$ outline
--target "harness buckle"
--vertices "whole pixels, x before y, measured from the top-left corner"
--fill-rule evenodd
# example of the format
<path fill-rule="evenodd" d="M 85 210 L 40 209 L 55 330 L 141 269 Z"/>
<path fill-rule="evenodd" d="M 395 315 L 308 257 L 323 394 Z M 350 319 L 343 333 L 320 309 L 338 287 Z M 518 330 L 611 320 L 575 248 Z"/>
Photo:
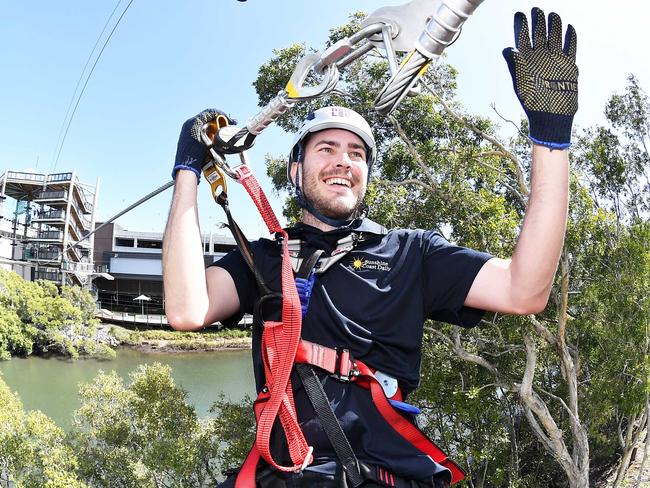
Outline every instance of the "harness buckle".
<path fill-rule="evenodd" d="M 352 357 L 348 349 L 335 348 L 337 355 L 337 360 L 336 371 L 332 376 L 342 382 L 350 382 L 355 380 L 360 374 L 356 361 Z"/>

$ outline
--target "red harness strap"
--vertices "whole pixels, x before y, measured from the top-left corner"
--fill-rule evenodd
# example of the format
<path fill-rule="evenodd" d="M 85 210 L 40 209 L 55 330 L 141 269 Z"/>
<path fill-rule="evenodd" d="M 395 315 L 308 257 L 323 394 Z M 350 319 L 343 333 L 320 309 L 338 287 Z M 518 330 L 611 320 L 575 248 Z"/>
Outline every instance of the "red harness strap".
<path fill-rule="evenodd" d="M 301 306 L 294 279 L 288 249 L 288 236 L 279 223 L 267 199 L 255 177 L 247 166 L 243 165 L 236 169 L 240 182 L 251 196 L 270 232 L 282 236 L 283 253 L 282 264 L 282 322 L 265 322 L 262 340 L 262 350 L 267 384 L 264 391 L 258 396 L 254 406 L 257 423 L 256 441 L 241 469 L 236 481 L 236 487 L 254 487 L 256 466 L 260 456 L 276 469 L 282 471 L 296 471 L 302 469 L 312 461 L 312 448 L 308 446 L 298 422 L 290 379 L 291 372 L 301 333 Z M 279 418 L 287 440 L 292 466 L 281 466 L 273 459 L 269 446 L 271 431 L 276 418 Z"/>
<path fill-rule="evenodd" d="M 339 350 L 306 341 L 301 339 L 296 356 L 296 362 L 307 363 L 318 367 L 338 377 L 344 381 L 353 381 L 360 386 L 370 390 L 376 408 L 392 428 L 404 438 L 436 462 L 450 470 L 452 475 L 452 483 L 458 482 L 465 478 L 465 473 L 456 463 L 449 459 L 445 453 L 418 428 L 404 417 L 391 405 L 375 375 L 375 371 L 360 361 L 352 358 L 346 349 Z M 401 400 L 401 390 L 392 398 Z"/>

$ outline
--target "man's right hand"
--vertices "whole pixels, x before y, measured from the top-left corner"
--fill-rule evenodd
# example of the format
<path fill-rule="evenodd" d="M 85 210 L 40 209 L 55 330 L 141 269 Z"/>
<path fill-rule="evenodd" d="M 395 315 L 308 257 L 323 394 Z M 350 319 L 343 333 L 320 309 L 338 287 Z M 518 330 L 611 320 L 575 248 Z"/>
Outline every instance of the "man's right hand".
<path fill-rule="evenodd" d="M 220 116 L 226 117 L 229 123 L 235 125 L 236 121 L 232 119 L 222 111 L 217 109 L 206 109 L 194 117 L 190 118 L 183 125 L 179 137 L 174 166 L 172 172 L 172 178 L 175 179 L 176 175 L 179 170 L 187 170 L 192 172 L 196 175 L 198 184 L 203 167 L 206 162 L 208 155 L 208 149 L 201 140 L 200 133 L 201 128 L 207 123 L 215 120 Z"/>

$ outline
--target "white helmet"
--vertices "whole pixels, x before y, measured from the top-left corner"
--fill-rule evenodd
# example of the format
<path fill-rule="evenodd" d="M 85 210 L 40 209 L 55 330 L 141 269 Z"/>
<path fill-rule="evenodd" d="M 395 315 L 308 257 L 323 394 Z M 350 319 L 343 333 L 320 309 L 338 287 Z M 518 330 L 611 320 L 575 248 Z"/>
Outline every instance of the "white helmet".
<path fill-rule="evenodd" d="M 309 114 L 298 131 L 295 135 L 287 165 L 287 177 L 289 182 L 293 184 L 298 205 L 309 212 L 323 222 L 335 227 L 344 227 L 350 225 L 357 219 L 364 217 L 367 209 L 364 204 L 355 211 L 355 214 L 351 220 L 330 218 L 321 213 L 308 201 L 300 187 L 299 178 L 294 182 L 291 177 L 291 164 L 296 163 L 302 163 L 304 159 L 305 139 L 309 134 L 328 129 L 340 129 L 347 130 L 357 135 L 364 143 L 366 147 L 366 161 L 368 168 L 368 179 L 370 175 L 370 171 L 376 156 L 376 144 L 370 126 L 362 116 L 350 109 L 337 106 L 331 106 L 319 109 Z"/>
<path fill-rule="evenodd" d="M 347 130 L 352 132 L 362 139 L 366 146 L 367 150 L 366 160 L 368 168 L 368 175 L 376 157 L 376 143 L 371 129 L 369 125 L 363 117 L 352 109 L 336 106 L 330 106 L 321 108 L 309 114 L 294 137 L 287 167 L 287 173 L 290 182 L 290 168 L 292 163 L 298 162 L 302 162 L 304 158 L 304 146 L 303 141 L 308 134 L 314 133 L 322 130 L 335 128 Z"/>

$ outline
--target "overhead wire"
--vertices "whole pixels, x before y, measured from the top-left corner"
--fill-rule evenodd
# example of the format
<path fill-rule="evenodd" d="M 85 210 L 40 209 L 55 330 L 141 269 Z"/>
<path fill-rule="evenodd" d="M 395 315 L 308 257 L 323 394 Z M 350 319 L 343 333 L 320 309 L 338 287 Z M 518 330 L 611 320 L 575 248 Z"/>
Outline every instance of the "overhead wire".
<path fill-rule="evenodd" d="M 92 75 L 103 53 L 109 42 L 124 16 L 133 2 L 135 0 L 130 0 L 122 12 L 105 41 L 91 68 L 80 92 L 70 116 L 58 149 L 56 157 L 53 163 L 52 172 L 56 169 L 63 147 L 73 119 L 85 90 Z M 109 17 L 107 24 L 113 16 L 115 9 Z M 116 10 L 121 0 L 118 0 L 118 3 L 115 8 Z"/>
<path fill-rule="evenodd" d="M 57 151 L 61 142 L 62 135 L 66 126 L 70 112 L 77 96 L 78 89 L 81 84 L 87 69 L 100 41 L 122 0 L 118 0 L 113 10 L 107 19 L 102 30 L 98 36 L 92 49 L 89 54 L 75 87 L 71 98 L 67 107 L 65 115 L 60 128 L 54 152 L 52 156 L 52 165 L 54 167 Z"/>

